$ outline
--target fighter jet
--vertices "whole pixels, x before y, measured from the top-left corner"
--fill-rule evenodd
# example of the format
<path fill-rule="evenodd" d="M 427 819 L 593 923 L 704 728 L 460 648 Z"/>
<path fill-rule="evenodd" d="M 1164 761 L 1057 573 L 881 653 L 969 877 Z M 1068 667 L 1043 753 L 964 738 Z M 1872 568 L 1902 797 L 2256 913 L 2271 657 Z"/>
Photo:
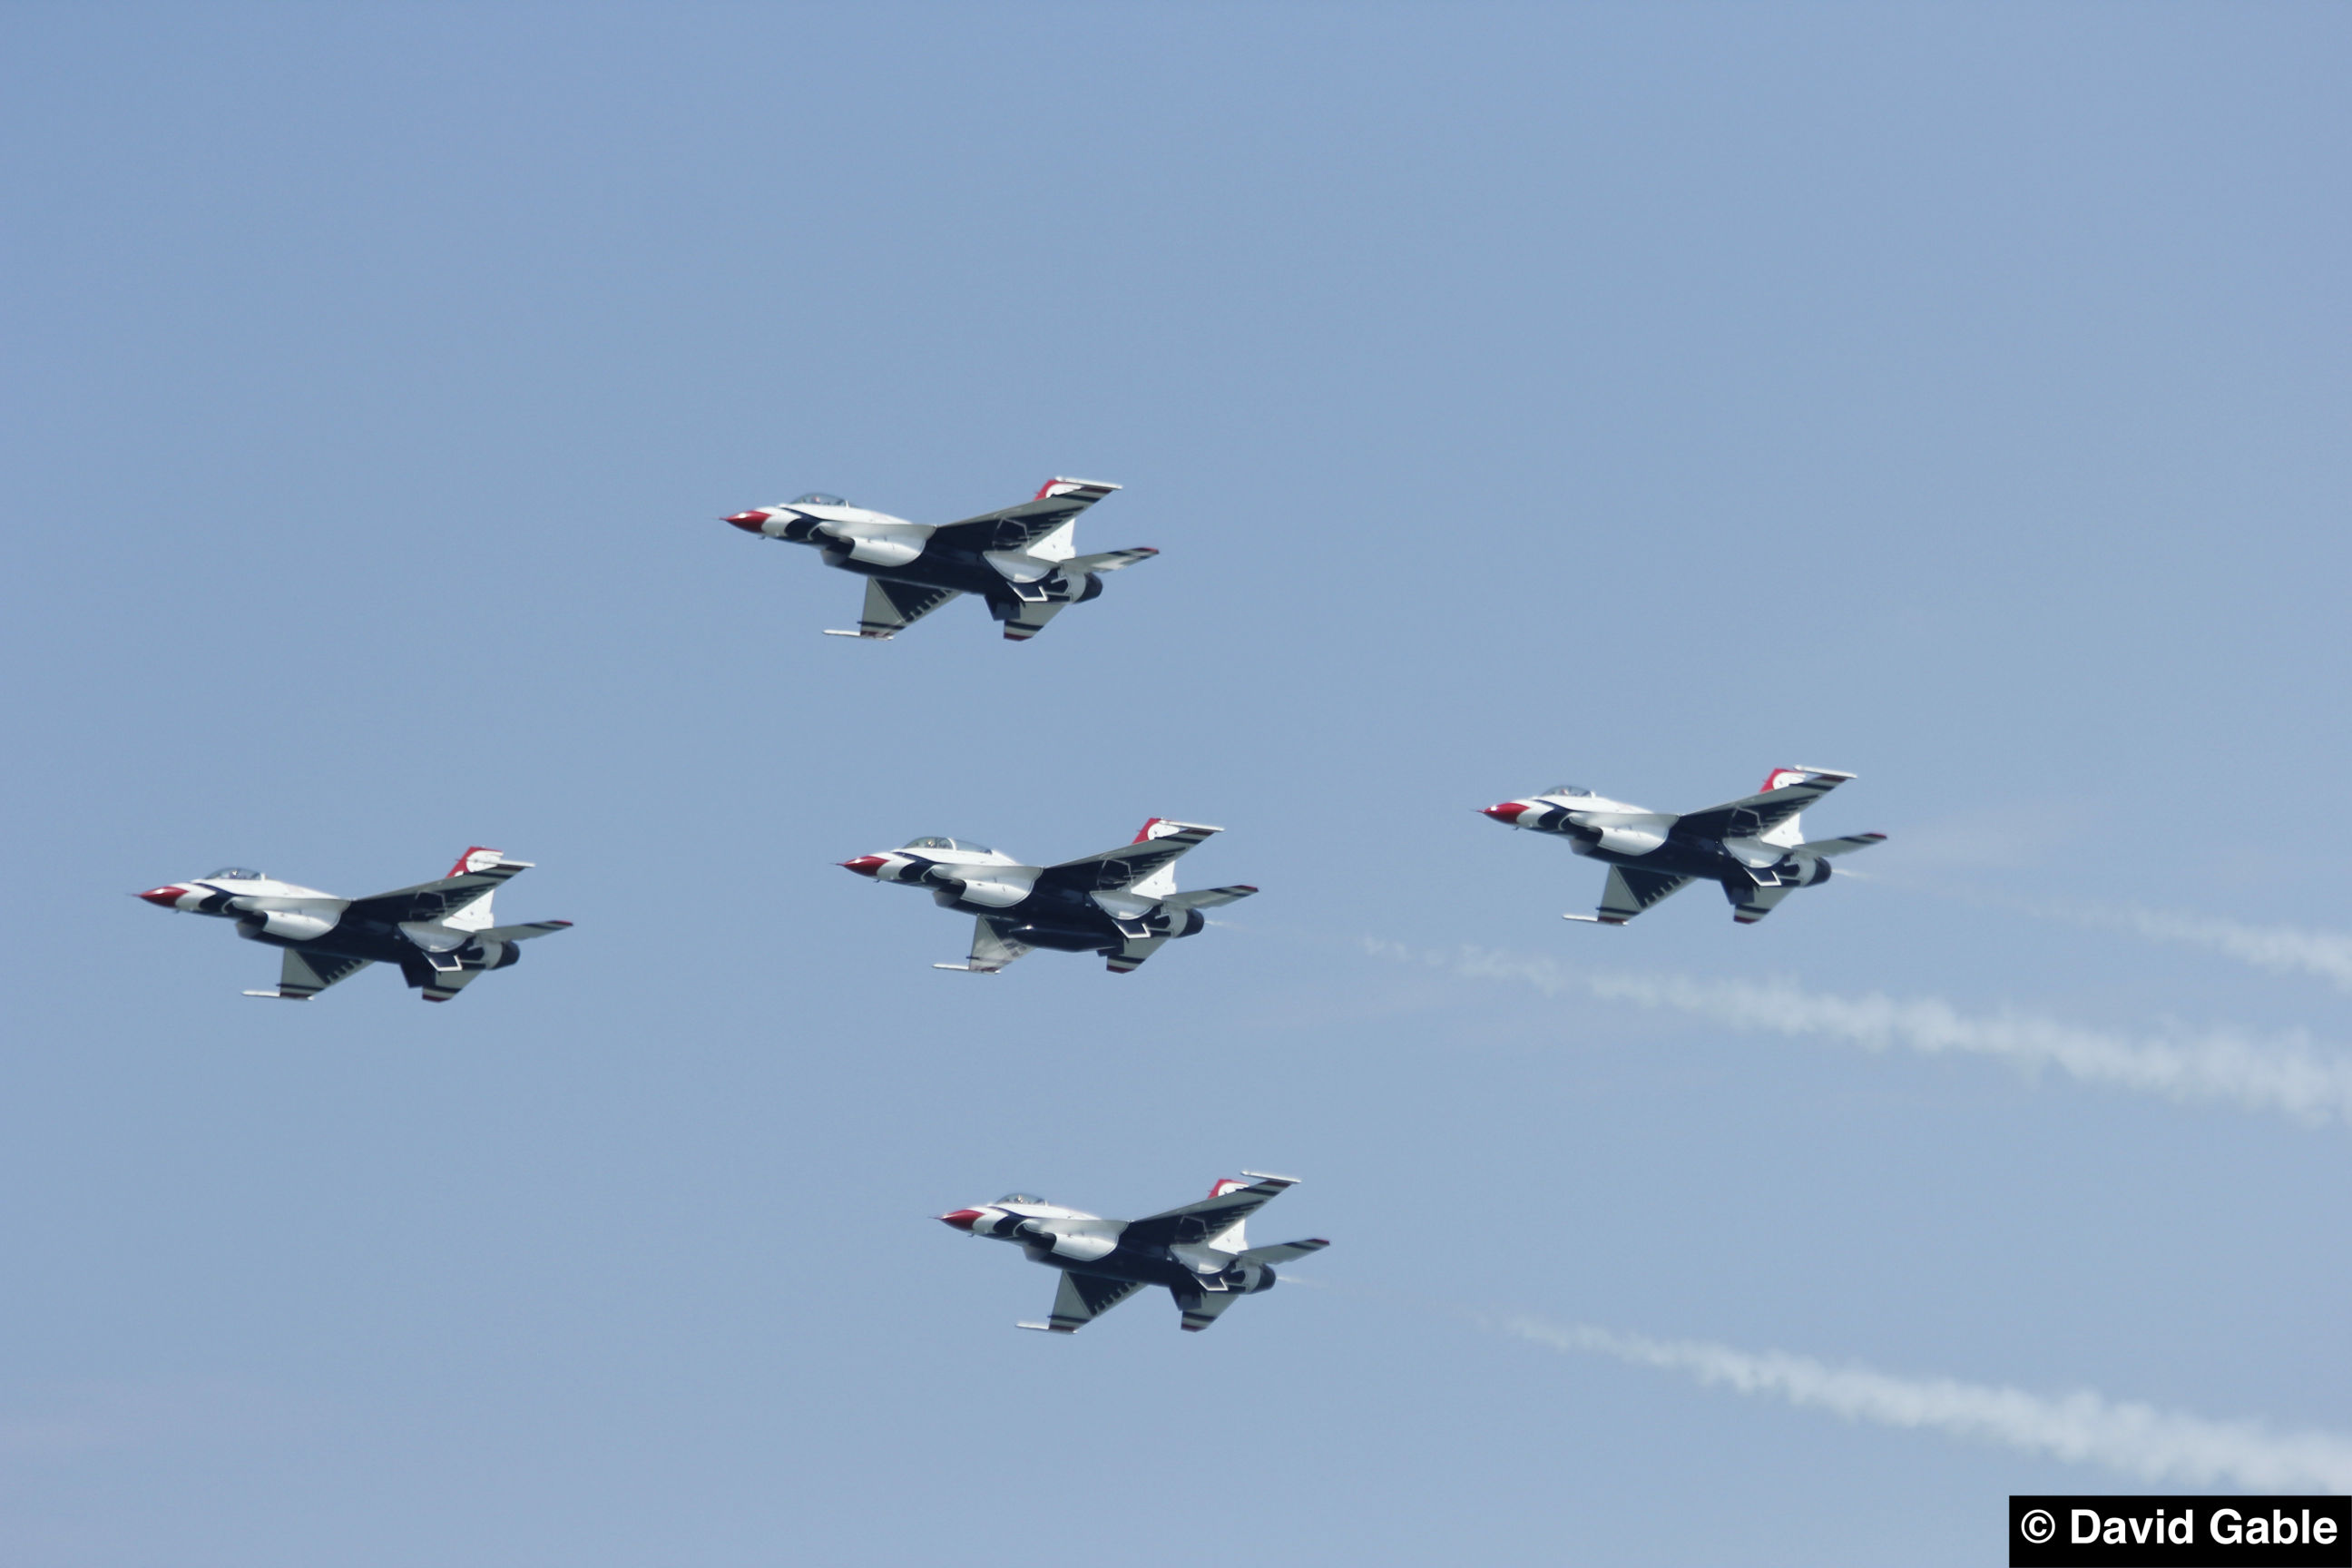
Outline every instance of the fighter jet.
<path fill-rule="evenodd" d="M 1203 1331 L 1239 1297 L 1271 1289 L 1276 1282 L 1275 1265 L 1307 1256 L 1330 1245 L 1319 1237 L 1250 1248 L 1244 1235 L 1246 1217 L 1297 1182 L 1290 1178 L 1243 1172 L 1252 1181 L 1220 1179 L 1205 1199 L 1131 1222 L 1104 1218 L 1056 1205 L 1026 1193 L 1012 1193 L 985 1205 L 951 1211 L 937 1217 L 969 1235 L 1016 1242 L 1031 1260 L 1063 1271 L 1048 1321 L 1017 1323 L 1024 1329 L 1070 1334 L 1149 1285 L 1166 1286 L 1179 1307 L 1184 1331 Z"/>
<path fill-rule="evenodd" d="M 825 563 L 868 578 L 864 608 L 856 630 L 828 630 L 827 635 L 885 640 L 962 593 L 981 594 L 1007 640 L 1026 641 L 1068 605 L 1094 599 L 1103 591 L 1102 575 L 1159 553 L 1144 546 L 1081 556 L 1072 543 L 1075 521 L 1080 513 L 1119 486 L 1056 477 L 1027 502 L 943 525 L 920 524 L 851 505 L 838 496 L 814 491 L 788 503 L 740 512 L 724 520 L 751 534 L 818 547 Z"/>
<path fill-rule="evenodd" d="M 268 878 L 259 871 L 232 866 L 185 883 L 162 886 L 135 896 L 163 908 L 234 919 L 238 935 L 283 949 L 280 981 L 275 988 L 246 991 L 247 996 L 304 1001 L 377 962 L 398 964 L 407 984 L 430 1002 L 446 1002 L 484 971 L 510 967 L 520 960 L 519 942 L 568 928 L 572 921 L 550 921 L 504 926 L 493 924 L 492 899 L 498 887 L 530 865 L 507 859 L 502 851 L 471 846 L 441 879 L 353 900 Z"/>
<path fill-rule="evenodd" d="M 1802 840 L 1799 816 L 1804 807 L 1855 775 L 1825 769 L 1785 768 L 1772 771 L 1758 795 L 1679 816 L 1601 797 L 1580 785 L 1562 784 L 1534 795 L 1482 808 L 1483 815 L 1510 826 L 1563 837 L 1572 850 L 1612 867 L 1596 915 L 1567 914 L 1569 920 L 1620 926 L 1696 879 L 1719 882 L 1739 924 L 1761 921 L 1791 889 L 1824 883 L 1832 873 L 1828 858 L 1883 842 L 1886 835 L 1874 832 L 1812 841 Z"/>
<path fill-rule="evenodd" d="M 1112 973 L 1131 973 L 1166 941 L 1198 933 L 1207 923 L 1202 910 L 1253 895 L 1255 886 L 1233 885 L 1188 893 L 1176 890 L 1172 862 L 1221 828 L 1152 817 L 1128 846 L 1047 867 L 1030 867 L 977 842 L 937 837 L 919 837 L 893 851 L 861 856 L 839 864 L 876 881 L 925 886 L 940 906 L 972 912 L 978 917 L 969 959 L 963 963 L 937 963 L 935 968 L 993 973 L 1036 947 L 1101 953 Z"/>

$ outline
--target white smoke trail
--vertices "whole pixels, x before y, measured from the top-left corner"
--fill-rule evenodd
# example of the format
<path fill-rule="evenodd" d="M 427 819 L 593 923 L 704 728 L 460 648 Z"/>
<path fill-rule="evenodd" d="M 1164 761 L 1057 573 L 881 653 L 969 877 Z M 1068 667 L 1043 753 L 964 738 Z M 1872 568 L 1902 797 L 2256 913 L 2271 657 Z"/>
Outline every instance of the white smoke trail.
<path fill-rule="evenodd" d="M 2274 1434 L 2253 1421 L 2214 1421 L 2137 1403 L 2117 1403 L 2085 1390 L 2051 1398 L 2015 1388 L 1937 1378 L 1907 1378 L 1779 1352 L 1752 1352 L 1706 1342 L 1662 1341 L 1582 1325 L 1558 1325 L 1532 1316 L 1472 1314 L 1480 1326 L 1557 1349 L 1604 1354 L 1629 1363 L 1687 1373 L 1702 1384 L 1782 1399 L 1796 1406 L 1826 1410 L 1849 1420 L 1934 1430 L 2074 1462 L 2096 1464 L 2150 1481 L 2172 1480 L 2193 1485 L 2231 1483 L 2255 1492 L 2352 1491 L 2352 1438 L 2317 1430 Z"/>
<path fill-rule="evenodd" d="M 1520 980 L 1551 995 L 1577 990 L 1601 999 L 1690 1013 L 1738 1028 L 1843 1040 L 1875 1050 L 1899 1046 L 1922 1053 L 1967 1052 L 2002 1058 L 2028 1067 L 2050 1065 L 2080 1080 L 2160 1093 L 2181 1101 L 2217 1100 L 2287 1114 L 2308 1122 L 2352 1121 L 2352 1056 L 2318 1051 L 2302 1032 L 2263 1039 L 2227 1031 L 2170 1038 L 2133 1038 L 2011 1011 L 1971 1017 L 1941 999 L 1900 1000 L 1878 994 L 1847 996 L 1808 992 L 1789 982 L 1702 981 L 1683 977 L 1571 973 L 1550 962 L 1465 949 L 1455 955 L 1423 952 L 1374 940 L 1366 944 L 1378 957 L 1415 959 L 1466 977 Z"/>
<path fill-rule="evenodd" d="M 2280 925 L 2256 925 L 2228 919 L 2135 906 L 2048 901 L 1940 885 L 1892 881 L 1889 885 L 2047 920 L 2056 920 L 2093 929 L 2119 931 L 2155 941 L 2204 948 L 2276 973 L 2306 973 L 2331 981 L 2341 989 L 2352 992 L 2352 933 Z M 1842 868 L 1840 877 L 1860 875 Z"/>
<path fill-rule="evenodd" d="M 2305 973 L 2330 980 L 2340 988 L 2352 992 L 2352 934 L 2282 926 L 2255 926 L 2224 919 L 2128 907 L 2058 908 L 2043 910 L 2084 924 L 2126 931 L 2153 940 L 2189 944 L 2218 952 L 2273 973 Z"/>

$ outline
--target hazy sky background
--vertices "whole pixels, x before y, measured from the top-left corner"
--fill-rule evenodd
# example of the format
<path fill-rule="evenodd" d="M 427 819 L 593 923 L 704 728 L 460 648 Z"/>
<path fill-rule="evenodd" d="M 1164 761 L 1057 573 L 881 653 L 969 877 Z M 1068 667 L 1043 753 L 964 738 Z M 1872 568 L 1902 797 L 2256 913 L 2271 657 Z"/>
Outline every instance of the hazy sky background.
<path fill-rule="evenodd" d="M 2352 1179 L 2347 990 L 2322 972 L 2264 970 L 2156 918 L 2344 930 L 2349 13 L 2335 5 L 1842 6 L 34 6 L 5 15 L 5 605 L 13 867 L 0 1112 L 0 1558 L 32 1568 L 871 1563 L 1983 1563 L 2000 1551 L 2006 1494 L 2186 1484 L 1699 1384 L 1685 1372 L 1480 1328 L 1475 1311 L 2334 1435 L 2352 1434 L 2342 1205 Z M 860 585 L 718 520 L 813 488 L 933 522 L 1011 503 L 1055 473 L 1117 480 L 1079 546 L 1163 548 L 1024 647 L 961 602 L 887 646 L 842 642 Z M 1119 842 L 1152 814 L 1227 825 L 1181 875 L 1265 890 L 1130 977 L 1046 952 L 992 980 L 941 973 L 970 925 L 834 863 L 932 832 L 1056 860 Z M 499 913 L 579 922 L 441 1008 L 374 970 L 301 1008 L 247 1001 L 277 955 L 125 895 L 233 861 L 352 896 L 436 876 L 469 843 L 535 860 Z M 1700 888 L 1618 931 L 1569 925 L 1601 871 L 1474 808 L 1568 778 L 1669 811 L 1733 798 L 1790 762 L 1856 772 L 1807 826 L 1894 837 L 1751 930 Z M 928 1217 L 1017 1186 L 1114 1215 L 1181 1203 L 1242 1166 L 1305 1177 L 1253 1230 L 1335 1246 L 1199 1337 L 1155 1291 L 1066 1342 L 1013 1331 L 1050 1301 L 1052 1276 Z M 1945 1005 L 1979 1031 L 2054 1029 L 2311 1065 L 2305 1114 L 1800 1028 L 1639 999 L 1684 981 Z"/>

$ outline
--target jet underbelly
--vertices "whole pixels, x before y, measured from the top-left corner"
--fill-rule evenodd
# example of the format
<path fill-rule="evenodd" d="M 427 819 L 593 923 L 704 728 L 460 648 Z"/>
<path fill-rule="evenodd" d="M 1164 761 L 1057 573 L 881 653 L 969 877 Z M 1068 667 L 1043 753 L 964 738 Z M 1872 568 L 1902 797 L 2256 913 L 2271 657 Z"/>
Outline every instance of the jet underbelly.
<path fill-rule="evenodd" d="M 974 558 L 965 562 L 928 553 L 900 564 L 877 563 L 851 557 L 836 561 L 828 556 L 828 563 L 853 574 L 928 587 L 940 588 L 984 595 L 1006 592 L 1006 580 Z"/>
<path fill-rule="evenodd" d="M 1181 1289 L 1200 1289 L 1200 1278 L 1188 1268 L 1158 1251 L 1146 1251 L 1121 1246 L 1101 1258 L 1075 1263 L 1050 1259 L 1064 1271 Z"/>
<path fill-rule="evenodd" d="M 1111 930 L 1089 931 L 1058 925 L 1044 925 L 1024 922 L 1006 931 L 1006 935 L 1029 946 L 1068 952 L 1092 952 L 1119 941 Z"/>
<path fill-rule="evenodd" d="M 339 930 L 317 940 L 287 945 L 299 952 L 326 956 L 398 964 L 404 956 L 413 955 L 416 950 L 404 940 L 377 931 Z"/>
<path fill-rule="evenodd" d="M 1727 871 L 1743 870 L 1715 845 L 1700 845 L 1671 838 L 1654 849 L 1643 854 L 1626 854 L 1598 846 L 1583 848 L 1584 855 L 1605 863 L 1632 868 L 1664 875 L 1720 880 Z"/>

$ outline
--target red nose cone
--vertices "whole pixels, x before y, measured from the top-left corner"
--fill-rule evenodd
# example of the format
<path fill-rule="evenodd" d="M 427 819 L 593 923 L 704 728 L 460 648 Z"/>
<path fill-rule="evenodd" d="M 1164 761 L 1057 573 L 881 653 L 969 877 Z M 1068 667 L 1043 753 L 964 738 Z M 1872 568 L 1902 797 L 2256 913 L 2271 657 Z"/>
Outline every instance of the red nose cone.
<path fill-rule="evenodd" d="M 981 1212 L 974 1209 L 961 1209 L 938 1216 L 941 1222 L 968 1232 L 981 1216 Z"/>
<path fill-rule="evenodd" d="M 758 533 L 762 531 L 762 527 L 769 515 L 762 511 L 748 511 L 728 517 L 724 521 L 749 532 Z"/>
<path fill-rule="evenodd" d="M 188 889 L 179 886 L 164 886 L 140 893 L 136 897 L 165 909 L 174 908 L 178 900 L 185 895 Z"/>
<path fill-rule="evenodd" d="M 877 876 L 879 868 L 887 862 L 885 857 L 875 855 L 866 855 L 838 864 L 855 873 L 870 878 Z"/>
<path fill-rule="evenodd" d="M 1483 808 L 1481 814 L 1505 824 L 1515 825 L 1519 816 L 1528 808 L 1522 804 L 1517 802 L 1507 802 Z"/>

